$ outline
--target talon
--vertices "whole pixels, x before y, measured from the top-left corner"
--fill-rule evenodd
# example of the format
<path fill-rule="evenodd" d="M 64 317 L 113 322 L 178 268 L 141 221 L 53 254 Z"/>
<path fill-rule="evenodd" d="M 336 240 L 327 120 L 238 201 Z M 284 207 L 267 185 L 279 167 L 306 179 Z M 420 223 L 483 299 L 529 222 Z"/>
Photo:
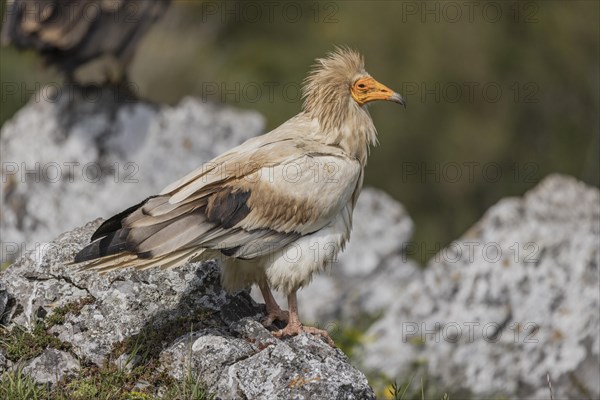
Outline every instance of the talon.
<path fill-rule="evenodd" d="M 277 310 L 273 310 L 267 313 L 265 317 L 261 322 L 262 325 L 266 327 L 271 326 L 276 321 L 281 321 L 285 323 L 288 323 L 289 319 L 289 315 L 288 311 L 282 310 L 278 308 Z"/>
<path fill-rule="evenodd" d="M 330 337 L 327 331 L 311 327 L 306 327 L 302 325 L 298 316 L 297 298 L 295 290 L 288 294 L 288 300 L 289 312 L 281 309 L 277 304 L 268 286 L 264 283 L 259 285 L 264 299 L 267 312 L 266 316 L 262 321 L 263 326 L 267 327 L 273 324 L 276 319 L 282 321 L 287 324 L 285 328 L 272 332 L 273 336 L 278 338 L 282 338 L 286 336 L 295 336 L 302 332 L 305 332 L 322 338 L 326 343 L 335 348 L 335 343 Z"/>
<path fill-rule="evenodd" d="M 275 300 L 267 284 L 263 283 L 259 285 L 259 287 L 265 301 L 266 315 L 261 322 L 262 326 L 268 327 L 272 325 L 276 321 L 281 321 L 287 324 L 289 320 L 289 312 L 281 309 Z"/>
<path fill-rule="evenodd" d="M 273 336 L 281 339 L 286 336 L 296 336 L 300 333 L 303 332 L 311 334 L 315 336 L 321 337 L 324 341 L 332 347 L 336 349 L 336 345 L 329 335 L 327 331 L 319 329 L 314 327 L 310 327 L 301 325 L 292 324 L 288 324 L 286 327 L 277 331 L 273 332 Z"/>

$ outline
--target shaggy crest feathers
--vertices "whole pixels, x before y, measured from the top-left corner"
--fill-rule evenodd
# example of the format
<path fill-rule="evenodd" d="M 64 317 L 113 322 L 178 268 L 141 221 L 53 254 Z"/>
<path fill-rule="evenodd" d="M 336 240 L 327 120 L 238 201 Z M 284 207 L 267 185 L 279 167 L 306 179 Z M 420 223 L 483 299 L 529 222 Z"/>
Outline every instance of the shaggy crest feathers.
<path fill-rule="evenodd" d="M 306 114 L 320 121 L 323 130 L 339 129 L 348 116 L 352 106 L 359 107 L 351 98 L 350 88 L 354 81 L 360 76 L 368 75 L 364 68 L 364 59 L 358 51 L 347 47 L 338 47 L 324 58 L 317 59 L 308 76 L 304 81 L 303 96 L 304 100 L 303 109 Z"/>

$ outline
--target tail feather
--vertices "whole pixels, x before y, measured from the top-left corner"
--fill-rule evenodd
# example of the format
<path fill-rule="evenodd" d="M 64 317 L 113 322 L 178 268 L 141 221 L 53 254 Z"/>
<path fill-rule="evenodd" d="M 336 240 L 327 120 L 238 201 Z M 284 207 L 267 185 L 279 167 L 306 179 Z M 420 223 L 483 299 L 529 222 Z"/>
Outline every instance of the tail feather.
<path fill-rule="evenodd" d="M 90 240 L 93 241 L 109 234 L 123 228 L 122 220 L 143 206 L 152 199 L 157 196 L 152 196 L 139 203 L 115 215 L 107 220 L 95 231 Z"/>
<path fill-rule="evenodd" d="M 200 207 L 206 205 L 208 201 L 207 195 L 212 191 L 209 190 L 202 190 L 195 194 L 178 203 L 173 203 L 169 202 L 167 196 L 159 196 L 167 199 L 167 200 L 157 205 L 151 209 L 148 207 L 144 206 L 145 215 L 149 215 L 155 217 L 171 213 L 180 207 L 185 206 L 190 204 L 194 204 Z"/>
<path fill-rule="evenodd" d="M 119 230 L 109 233 L 102 237 L 94 241 L 81 250 L 75 257 L 75 263 L 78 263 L 96 259 L 115 254 L 122 253 L 128 249 L 127 239 L 128 229 L 119 229 Z"/>
<path fill-rule="evenodd" d="M 163 269 L 168 269 L 180 266 L 193 259 L 203 259 L 202 256 L 204 249 L 188 248 L 149 260 L 140 258 L 136 255 L 132 253 L 123 253 L 111 255 L 94 260 L 80 267 L 80 271 L 85 271 L 92 270 L 102 274 L 113 270 L 132 267 L 138 270 L 144 270 L 155 266 L 159 266 Z"/>
<path fill-rule="evenodd" d="M 215 189 L 206 189 L 179 203 L 171 203 L 168 195 L 152 196 L 108 219 L 92 235 L 91 242 L 75 256 L 74 264 L 82 264 L 78 270 L 93 270 L 101 273 L 124 268 L 146 269 L 155 266 L 165 269 L 177 267 L 193 259 L 207 259 L 207 254 L 220 255 L 222 250 L 216 246 L 204 246 L 202 238 L 208 239 L 222 236 L 227 231 L 226 227 L 220 226 L 218 221 L 212 221 L 207 217 L 206 209 L 208 201 L 205 195 Z M 236 213 L 237 208 L 231 211 Z"/>
<path fill-rule="evenodd" d="M 95 259 L 89 262 L 85 262 L 84 264 L 80 265 L 78 271 L 94 270 L 100 272 L 105 272 L 112 269 L 120 268 L 119 265 L 124 265 L 128 262 L 137 258 L 135 254 L 129 253 L 119 253 L 101 258 Z M 106 271 L 103 271 L 104 268 Z M 114 268 L 107 268 L 112 267 Z"/>
<path fill-rule="evenodd" d="M 141 255 L 146 253 L 143 258 L 154 257 L 169 253 L 178 249 L 187 247 L 187 245 L 210 229 L 210 225 L 205 224 L 206 218 L 203 213 L 192 213 L 177 219 L 156 231 L 146 239 L 135 246 L 135 252 Z"/>
<path fill-rule="evenodd" d="M 157 196 L 152 196 L 139 203 L 113 216 L 100 225 L 100 227 L 95 231 L 90 239 L 91 243 L 78 252 L 74 259 L 74 263 L 80 263 L 97 259 L 101 259 L 108 256 L 125 252 L 131 250 L 127 238 L 131 231 L 131 229 L 123 224 L 126 218 L 139 213 L 144 206 L 148 204 L 163 203 L 166 199 L 157 198 Z M 148 236 L 151 236 L 154 232 L 150 226 Z M 145 229 L 142 229 L 140 233 L 144 233 Z M 153 228 L 158 231 L 158 226 Z"/>
<path fill-rule="evenodd" d="M 132 218 L 138 216 L 133 214 L 129 217 L 124 220 L 123 223 L 126 227 L 131 228 L 142 228 L 147 226 L 151 226 L 165 222 L 171 221 L 186 214 L 190 213 L 203 206 L 202 204 L 194 203 L 189 203 L 179 207 L 170 213 L 162 214 L 157 216 L 147 215 L 144 214 L 138 218 Z"/>

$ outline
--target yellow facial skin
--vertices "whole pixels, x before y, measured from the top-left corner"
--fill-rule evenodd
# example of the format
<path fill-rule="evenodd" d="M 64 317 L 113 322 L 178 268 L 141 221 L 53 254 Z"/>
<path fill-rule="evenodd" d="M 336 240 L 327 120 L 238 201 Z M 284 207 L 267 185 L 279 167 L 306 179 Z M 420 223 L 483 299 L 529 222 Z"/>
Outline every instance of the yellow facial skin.
<path fill-rule="evenodd" d="M 386 86 L 380 83 L 370 76 L 366 76 L 357 80 L 351 87 L 351 94 L 355 101 L 361 106 L 362 106 L 372 101 L 379 100 L 392 101 L 400 104 L 406 107 L 406 103 L 403 97 Z"/>

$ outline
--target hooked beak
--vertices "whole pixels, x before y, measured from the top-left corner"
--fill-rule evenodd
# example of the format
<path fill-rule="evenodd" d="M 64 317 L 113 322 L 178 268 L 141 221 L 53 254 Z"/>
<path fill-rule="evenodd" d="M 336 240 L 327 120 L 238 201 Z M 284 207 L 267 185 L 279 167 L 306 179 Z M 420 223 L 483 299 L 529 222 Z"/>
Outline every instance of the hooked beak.
<path fill-rule="evenodd" d="M 386 86 L 380 83 L 370 76 L 362 78 L 355 82 L 352 88 L 351 93 L 356 102 L 361 106 L 373 101 L 380 100 L 391 101 L 400 104 L 406 108 L 406 102 L 402 95 L 395 92 Z"/>
<path fill-rule="evenodd" d="M 396 92 L 394 92 L 390 98 L 388 100 L 399 104 L 406 108 L 406 102 L 403 96 Z"/>

